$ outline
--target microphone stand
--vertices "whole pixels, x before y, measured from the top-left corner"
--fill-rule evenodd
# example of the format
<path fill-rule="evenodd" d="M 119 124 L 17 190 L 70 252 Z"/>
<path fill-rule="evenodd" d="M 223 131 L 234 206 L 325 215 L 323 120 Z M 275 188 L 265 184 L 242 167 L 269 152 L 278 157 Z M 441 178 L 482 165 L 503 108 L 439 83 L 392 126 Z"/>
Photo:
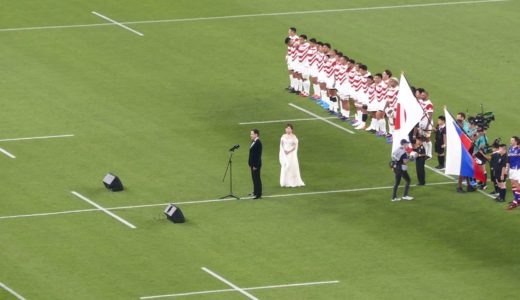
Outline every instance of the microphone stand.
<path fill-rule="evenodd" d="M 234 150 L 229 152 L 229 157 L 228 162 L 225 173 L 222 180 L 224 182 L 229 169 L 229 174 L 230 174 L 229 178 L 230 184 L 230 191 L 228 195 L 219 198 L 219 199 L 232 198 L 236 198 L 234 199 L 240 200 L 240 198 L 233 194 L 233 182 L 232 177 L 233 179 L 232 172 L 232 159 L 234 152 Z"/>

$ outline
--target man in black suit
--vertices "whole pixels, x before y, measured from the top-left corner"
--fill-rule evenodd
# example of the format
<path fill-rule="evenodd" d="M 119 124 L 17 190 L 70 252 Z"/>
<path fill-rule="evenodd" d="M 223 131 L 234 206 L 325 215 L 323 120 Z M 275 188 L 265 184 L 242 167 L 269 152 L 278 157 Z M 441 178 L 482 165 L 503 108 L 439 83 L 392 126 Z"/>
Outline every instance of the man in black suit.
<path fill-rule="evenodd" d="M 262 195 L 262 184 L 260 176 L 260 172 L 262 164 L 262 158 L 261 160 L 262 152 L 262 144 L 259 138 L 259 129 L 253 129 L 250 133 L 250 138 L 251 136 L 252 143 L 250 147 L 249 157 L 249 161 L 248 163 L 251 170 L 252 177 L 253 181 L 254 189 L 253 193 L 254 199 L 260 199 Z"/>

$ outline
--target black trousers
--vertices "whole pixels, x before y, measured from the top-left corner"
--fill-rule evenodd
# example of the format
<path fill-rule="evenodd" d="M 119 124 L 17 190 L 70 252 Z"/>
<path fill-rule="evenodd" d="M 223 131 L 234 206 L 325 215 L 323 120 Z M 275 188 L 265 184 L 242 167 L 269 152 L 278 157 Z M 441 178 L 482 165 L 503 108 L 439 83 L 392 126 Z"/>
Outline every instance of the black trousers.
<path fill-rule="evenodd" d="M 253 192 L 256 197 L 261 197 L 262 195 L 262 184 L 261 180 L 260 173 L 261 168 L 257 168 L 255 171 L 251 166 L 251 171 L 254 188 L 254 190 Z"/>
<path fill-rule="evenodd" d="M 418 183 L 424 185 L 425 183 L 425 163 L 426 159 L 421 157 L 416 159 L 416 171 L 417 175 Z"/>
<path fill-rule="evenodd" d="M 407 196 L 408 194 L 411 180 L 409 175 L 407 171 L 402 170 L 400 165 L 399 165 L 394 169 L 395 177 L 395 182 L 394 184 L 392 198 L 396 198 L 397 196 L 397 190 L 400 184 L 401 178 L 403 178 L 406 182 L 403 196 Z"/>

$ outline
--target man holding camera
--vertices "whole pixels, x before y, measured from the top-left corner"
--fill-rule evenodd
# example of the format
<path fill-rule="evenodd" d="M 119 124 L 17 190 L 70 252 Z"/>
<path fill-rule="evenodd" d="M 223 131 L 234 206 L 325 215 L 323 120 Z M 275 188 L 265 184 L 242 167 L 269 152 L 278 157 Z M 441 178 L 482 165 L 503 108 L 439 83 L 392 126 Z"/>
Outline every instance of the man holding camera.
<path fill-rule="evenodd" d="M 392 154 L 392 166 L 395 176 L 395 180 L 391 202 L 392 201 L 394 202 L 402 200 L 413 200 L 413 197 L 409 196 L 408 194 L 411 180 L 407 170 L 408 169 L 407 165 L 409 158 L 406 148 L 410 145 L 409 141 L 403 138 L 400 142 L 400 147 L 395 150 Z M 397 198 L 397 190 L 400 184 L 401 178 L 403 178 L 406 182 L 404 190 L 403 198 Z"/>

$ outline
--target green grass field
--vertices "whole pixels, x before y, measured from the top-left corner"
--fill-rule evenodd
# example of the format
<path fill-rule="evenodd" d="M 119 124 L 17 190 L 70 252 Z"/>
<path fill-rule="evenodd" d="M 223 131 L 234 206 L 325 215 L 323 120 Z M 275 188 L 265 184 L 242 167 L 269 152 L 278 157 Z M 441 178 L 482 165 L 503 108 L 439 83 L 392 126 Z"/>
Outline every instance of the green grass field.
<path fill-rule="evenodd" d="M 412 85 L 428 88 L 438 116 L 444 103 L 453 112 L 479 113 L 480 103 L 497 115 L 488 136 L 507 138 L 518 133 L 515 80 L 520 76 L 519 40 L 516 28 L 520 27 L 519 1 L 423 5 L 436 0 L 300 1 L 251 0 L 101 1 L 20 0 L 3 3 L 0 21 L 0 53 L 2 120 L 1 139 L 70 134 L 74 137 L 34 140 L 0 141 L 0 148 L 16 156 L 16 160 L 0 153 L 0 282 L 27 299 L 136 299 L 147 296 L 233 289 L 202 269 L 207 268 L 241 288 L 262 287 L 266 288 L 184 296 L 179 299 L 247 299 L 249 294 L 259 299 L 512 299 L 517 297 L 520 237 L 520 210 L 510 212 L 481 193 L 457 194 L 451 180 L 427 169 L 427 186 L 410 189 L 416 201 L 391 203 L 393 176 L 387 165 L 391 146 L 364 131 L 350 134 L 319 120 L 293 122 L 300 141 L 299 157 L 305 188 L 289 189 L 279 188 L 278 146 L 284 123 L 238 125 L 243 122 L 307 118 L 311 117 L 287 104 L 291 103 L 324 117 L 330 116 L 310 100 L 285 93 L 288 82 L 283 41 L 288 27 L 296 26 L 300 32 L 330 43 L 348 55 L 367 64 L 373 74 L 389 67 L 397 74 L 403 69 Z M 217 198 L 228 193 L 228 182 L 222 182 L 230 145 L 242 144 L 234 158 L 234 193 L 245 197 L 252 189 L 247 160 L 250 128 L 259 127 L 264 147 L 264 200 L 251 200 L 187 203 Z M 171 224 L 161 215 L 166 202 L 178 202 L 188 221 L 184 224 Z M 100 182 L 109 170 L 120 176 L 127 190 L 110 194 Z M 75 196 L 73 190 L 106 208 L 152 205 L 110 210 L 138 228 L 132 229 L 100 210 Z M 145 36 L 141 36 L 94 15 L 93 10 L 120 22 L 170 20 L 161 22 L 124 23 Z M 351 8 L 343 11 L 302 14 L 260 15 L 273 13 Z M 272 288 L 268 286 L 338 280 L 338 283 Z M 13 294 L 0 287 L 0 299 L 17 299 Z M 243 17 L 208 19 L 195 18 L 239 15 Z M 351 126 L 338 120 L 330 120 L 350 130 Z M 60 28 L 40 28 L 64 24 Z M 69 213 L 31 216 L 55 212 Z"/>

